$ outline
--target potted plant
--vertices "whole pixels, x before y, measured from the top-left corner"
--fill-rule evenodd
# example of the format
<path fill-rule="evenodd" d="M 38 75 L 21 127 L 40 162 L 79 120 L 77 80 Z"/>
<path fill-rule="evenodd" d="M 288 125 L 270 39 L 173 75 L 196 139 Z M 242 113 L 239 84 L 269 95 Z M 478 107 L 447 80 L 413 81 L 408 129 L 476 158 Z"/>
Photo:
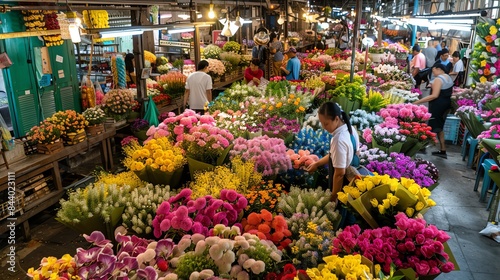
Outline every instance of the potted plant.
<path fill-rule="evenodd" d="M 83 141 L 86 139 L 85 127 L 88 125 L 88 122 L 83 115 L 73 110 L 66 110 L 64 111 L 60 111 L 55 113 L 49 118 L 47 120 L 63 127 L 63 131 L 61 136 L 63 139 L 65 144 L 70 145 L 74 145 Z"/>
<path fill-rule="evenodd" d="M 133 105 L 133 95 L 132 90 L 126 89 L 113 89 L 108 92 L 104 97 L 102 101 L 102 107 L 107 116 L 114 119 L 114 122 L 117 121 L 125 120 L 126 116 L 131 112 Z"/>
<path fill-rule="evenodd" d="M 92 136 L 94 136 L 100 134 L 104 132 L 104 122 L 106 118 L 106 116 L 104 112 L 101 108 L 97 107 L 93 107 L 86 109 L 83 113 L 84 118 L 88 121 L 88 125 L 86 128 L 87 135 Z"/>
<path fill-rule="evenodd" d="M 136 136 L 139 140 L 143 141 L 147 139 L 147 137 L 146 133 L 150 126 L 149 122 L 146 120 L 140 118 L 136 118 L 138 119 L 135 119 L 131 126 L 131 129 L 135 137 Z"/>
<path fill-rule="evenodd" d="M 369 53 L 369 57 L 372 62 L 380 63 L 382 60 L 383 59 L 387 59 L 388 57 L 389 56 L 385 53 L 386 51 L 386 49 L 382 47 L 378 47 L 374 46 L 375 47 L 371 47 L 368 49 Z"/>
<path fill-rule="evenodd" d="M 33 142 L 36 143 L 38 153 L 50 154 L 55 153 L 63 149 L 63 145 L 60 140 L 63 129 L 62 125 L 52 123 L 52 122 L 45 120 L 38 125 L 31 128 L 29 134 Z"/>

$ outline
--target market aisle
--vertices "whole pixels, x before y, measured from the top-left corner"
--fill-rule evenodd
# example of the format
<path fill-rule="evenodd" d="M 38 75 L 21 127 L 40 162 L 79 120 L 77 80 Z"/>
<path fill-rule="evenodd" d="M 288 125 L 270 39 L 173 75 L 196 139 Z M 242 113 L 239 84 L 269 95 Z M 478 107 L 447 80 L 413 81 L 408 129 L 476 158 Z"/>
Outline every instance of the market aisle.
<path fill-rule="evenodd" d="M 500 273 L 500 264 L 497 260 L 500 255 L 500 245 L 492 240 L 479 234 L 486 224 L 488 213 L 485 209 L 486 204 L 478 201 L 478 193 L 473 191 L 475 176 L 474 170 L 466 168 L 466 163 L 461 161 L 460 147 L 449 145 L 448 159 L 439 158 L 431 155 L 433 148 L 428 148 L 427 154 L 417 154 L 420 156 L 435 163 L 440 171 L 440 184 L 433 192 L 432 198 L 437 202 L 437 206 L 428 211 L 425 217 L 427 221 L 448 232 L 451 237 L 449 244 L 460 267 L 460 271 L 443 274 L 435 279 L 440 280 L 452 279 L 457 280 L 497 280 Z M 57 207 L 52 207 L 38 216 L 31 222 L 33 240 L 27 243 L 21 242 L 17 244 L 17 249 L 20 266 L 25 270 L 33 266 L 37 266 L 43 257 L 51 255 L 59 257 L 66 253 L 75 254 L 77 248 L 87 244 L 82 237 L 54 220 Z M 14 274 L 8 273 L 5 258 L 8 249 L 5 242 L 5 236 L 1 236 L 0 279 L 27 279 L 21 270 Z"/>
<path fill-rule="evenodd" d="M 475 171 L 466 167 L 466 162 L 461 161 L 460 146 L 448 145 L 448 159 L 444 159 L 431 155 L 433 148 L 428 148 L 427 154 L 417 154 L 425 159 L 432 161 L 440 171 L 440 184 L 432 193 L 432 197 L 438 205 L 429 210 L 425 216 L 427 222 L 435 225 L 440 229 L 447 231 L 451 238 L 449 244 L 454 255 L 460 267 L 460 271 L 454 271 L 450 273 L 441 275 L 435 279 L 442 280 L 448 279 L 461 280 L 498 280 L 500 273 L 500 263 L 498 259 L 500 255 L 500 244 L 478 233 L 486 226 L 488 215 L 486 208 L 486 203 L 479 202 L 479 193 L 473 191 L 475 180 Z"/>

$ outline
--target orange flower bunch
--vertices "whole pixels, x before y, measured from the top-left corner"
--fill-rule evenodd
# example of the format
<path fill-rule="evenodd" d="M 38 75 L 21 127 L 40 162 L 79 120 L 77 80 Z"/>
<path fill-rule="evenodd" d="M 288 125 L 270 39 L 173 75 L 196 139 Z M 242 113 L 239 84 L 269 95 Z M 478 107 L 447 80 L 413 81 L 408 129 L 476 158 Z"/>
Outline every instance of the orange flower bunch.
<path fill-rule="evenodd" d="M 185 75 L 178 71 L 170 71 L 166 74 L 160 75 L 157 79 L 158 84 L 163 92 L 169 94 L 172 98 L 176 98 L 180 96 L 184 93 L 185 89 L 185 85 L 187 78 Z"/>
<path fill-rule="evenodd" d="M 55 113 L 49 118 L 47 118 L 48 121 L 62 126 L 63 128 L 63 134 L 65 134 L 77 132 L 85 128 L 88 124 L 88 122 L 83 115 L 73 110 L 68 110 L 64 111 L 59 111 Z"/>
<path fill-rule="evenodd" d="M 287 154 L 292 162 L 292 165 L 294 169 L 299 169 L 303 167 L 306 167 L 315 162 L 319 160 L 318 156 L 315 155 L 310 153 L 310 151 L 306 150 L 299 150 L 297 154 L 295 151 L 291 149 L 287 150 Z"/>
<path fill-rule="evenodd" d="M 64 127 L 59 124 L 55 124 L 47 120 L 41 122 L 39 126 L 35 126 L 31 128 L 29 134 L 34 142 L 39 143 L 47 144 L 52 143 L 60 139 Z"/>
<path fill-rule="evenodd" d="M 274 211 L 275 208 L 283 191 L 283 186 L 280 184 L 274 184 L 273 181 L 262 181 L 260 185 L 251 187 L 245 196 L 248 201 L 248 205 L 245 209 L 247 213 L 258 212 L 264 209 L 270 211 Z"/>
<path fill-rule="evenodd" d="M 273 217 L 272 213 L 264 209 L 259 213 L 253 212 L 246 218 L 242 219 L 242 224 L 244 231 L 248 233 L 257 235 L 261 240 L 269 240 L 273 242 L 280 250 L 287 248 L 291 241 L 290 237 L 291 233 L 289 229 L 286 221 L 284 217 L 280 215 L 277 215 Z"/>

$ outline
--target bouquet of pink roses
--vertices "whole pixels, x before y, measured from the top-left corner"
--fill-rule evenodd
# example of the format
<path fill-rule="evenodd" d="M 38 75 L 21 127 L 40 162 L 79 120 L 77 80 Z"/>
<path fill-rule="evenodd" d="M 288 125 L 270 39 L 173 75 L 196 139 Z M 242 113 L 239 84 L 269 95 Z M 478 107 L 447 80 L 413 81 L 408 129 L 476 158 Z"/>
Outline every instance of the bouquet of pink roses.
<path fill-rule="evenodd" d="M 333 239 L 333 255 L 343 255 L 360 254 L 370 260 L 376 265 L 380 265 L 385 274 L 390 273 L 392 262 L 399 269 L 413 269 L 415 277 L 436 275 L 442 272 L 447 273 L 454 270 L 455 266 L 450 260 L 450 256 L 445 251 L 444 243 L 451 238 L 446 232 L 439 230 L 435 225 L 427 225 L 426 221 L 422 218 L 408 218 L 404 213 L 400 213 L 395 216 L 396 219 L 395 228 L 386 227 L 364 230 L 363 233 L 358 225 L 348 226 L 341 232 L 337 234 L 337 238 Z"/>
<path fill-rule="evenodd" d="M 425 122 L 430 119 L 431 115 L 428 111 L 428 107 L 421 105 L 416 105 L 408 103 L 402 104 L 390 104 L 385 108 L 380 110 L 379 115 L 386 120 L 389 118 L 395 118 L 399 121 L 408 122 Z"/>

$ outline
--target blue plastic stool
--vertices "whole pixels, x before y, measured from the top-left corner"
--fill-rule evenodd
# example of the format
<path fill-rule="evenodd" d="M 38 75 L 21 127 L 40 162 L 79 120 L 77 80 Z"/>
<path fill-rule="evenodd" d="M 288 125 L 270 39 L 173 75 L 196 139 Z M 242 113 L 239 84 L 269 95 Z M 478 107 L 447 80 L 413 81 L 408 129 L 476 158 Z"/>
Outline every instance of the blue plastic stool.
<path fill-rule="evenodd" d="M 490 208 L 495 196 L 495 194 L 498 190 L 498 188 L 496 184 L 497 183 L 494 183 L 491 196 L 490 197 L 488 201 L 488 202 L 486 210 L 489 211 Z"/>
<path fill-rule="evenodd" d="M 487 170 L 484 170 L 483 165 L 484 160 L 488 159 L 490 155 L 489 152 L 487 152 L 483 154 L 479 160 L 476 170 L 476 176 L 474 188 L 474 191 L 477 191 L 479 184 L 479 182 L 484 175 L 485 172 L 487 172 Z"/>
<path fill-rule="evenodd" d="M 472 165 L 474 160 L 474 156 L 478 146 L 479 141 L 477 139 L 471 138 L 473 137 L 469 135 L 466 140 L 469 144 L 468 157 L 467 166 L 468 168 L 472 168 Z M 465 154 L 467 154 L 467 152 L 465 152 L 462 156 L 462 159 L 464 162 L 465 158 Z"/>
<path fill-rule="evenodd" d="M 472 138 L 472 137 L 468 131 L 467 128 L 464 133 L 462 141 L 461 150 L 462 161 L 465 161 L 465 158 L 467 154 L 468 150 L 467 151 L 468 138 Z"/>
<path fill-rule="evenodd" d="M 489 169 L 490 171 L 491 166 L 496 165 L 495 161 L 492 159 L 486 159 L 482 164 L 484 171 L 483 183 L 480 196 L 480 202 L 485 202 L 488 189 L 489 190 L 491 183 L 491 179 L 488 173 Z"/>

